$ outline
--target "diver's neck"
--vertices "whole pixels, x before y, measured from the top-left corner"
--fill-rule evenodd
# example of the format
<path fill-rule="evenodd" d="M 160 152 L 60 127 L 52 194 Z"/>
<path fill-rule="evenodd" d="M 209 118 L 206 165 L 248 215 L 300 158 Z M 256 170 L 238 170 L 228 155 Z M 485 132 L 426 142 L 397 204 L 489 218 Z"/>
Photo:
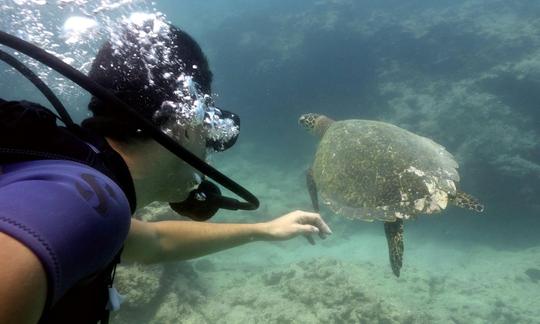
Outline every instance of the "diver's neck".
<path fill-rule="evenodd" d="M 137 204 L 136 209 L 142 208 L 154 201 L 155 194 L 151 191 L 157 187 L 150 183 L 148 177 L 145 176 L 145 170 L 141 167 L 145 165 L 137 161 L 138 159 L 136 155 L 132 151 L 127 149 L 125 145 L 113 139 L 107 138 L 106 139 L 109 145 L 122 157 L 128 168 L 132 178 L 135 190 Z"/>

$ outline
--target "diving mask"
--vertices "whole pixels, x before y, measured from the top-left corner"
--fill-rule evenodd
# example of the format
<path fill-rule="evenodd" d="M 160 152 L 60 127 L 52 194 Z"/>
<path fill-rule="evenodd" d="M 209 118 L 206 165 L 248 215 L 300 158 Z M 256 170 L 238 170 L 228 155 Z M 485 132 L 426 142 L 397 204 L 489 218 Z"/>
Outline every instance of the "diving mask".
<path fill-rule="evenodd" d="M 174 92 L 175 99 L 163 101 L 160 108 L 154 114 L 153 119 L 156 124 L 161 125 L 161 129 L 168 135 L 181 144 L 186 130 L 194 127 L 202 129 L 202 135 L 206 143 L 206 148 L 213 151 L 223 151 L 231 147 L 237 140 L 240 130 L 240 119 L 238 115 L 216 107 L 211 96 L 207 94 L 203 94 L 198 84 L 188 75 L 182 74 L 176 80 L 177 88 Z"/>

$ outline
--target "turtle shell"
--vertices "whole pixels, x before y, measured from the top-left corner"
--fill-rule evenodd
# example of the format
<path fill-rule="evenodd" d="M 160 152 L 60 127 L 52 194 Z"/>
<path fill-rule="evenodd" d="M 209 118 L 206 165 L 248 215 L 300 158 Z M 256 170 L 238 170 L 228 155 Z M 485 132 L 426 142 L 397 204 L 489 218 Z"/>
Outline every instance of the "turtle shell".
<path fill-rule="evenodd" d="M 393 221 L 397 218 L 405 218 L 423 213 L 434 213 L 446 208 L 449 196 L 456 195 L 455 182 L 459 182 L 458 165 L 453 156 L 442 146 L 427 138 L 420 136 L 388 123 L 364 120 L 335 121 L 326 131 L 319 144 L 313 165 L 313 177 L 323 202 L 337 213 L 355 219 Z"/>

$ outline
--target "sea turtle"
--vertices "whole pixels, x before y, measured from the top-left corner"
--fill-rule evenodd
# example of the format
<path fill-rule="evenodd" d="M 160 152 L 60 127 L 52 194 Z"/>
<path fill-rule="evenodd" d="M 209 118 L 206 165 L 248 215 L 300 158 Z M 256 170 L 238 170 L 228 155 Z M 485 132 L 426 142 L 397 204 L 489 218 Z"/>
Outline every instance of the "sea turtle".
<path fill-rule="evenodd" d="M 298 123 L 320 138 L 313 164 L 307 173 L 307 186 L 315 210 L 319 211 L 318 193 L 324 203 L 337 213 L 352 219 L 371 220 L 383 220 L 388 245 L 391 267 L 394 274 L 399 277 L 402 264 L 403 250 L 403 220 L 422 214 L 431 214 L 445 209 L 450 204 L 480 212 L 485 208 L 478 200 L 456 188 L 459 177 L 457 170 L 458 165 L 454 158 L 444 147 L 425 137 L 420 136 L 389 123 L 366 120 L 351 120 L 335 121 L 323 115 L 310 113 L 301 116 Z"/>

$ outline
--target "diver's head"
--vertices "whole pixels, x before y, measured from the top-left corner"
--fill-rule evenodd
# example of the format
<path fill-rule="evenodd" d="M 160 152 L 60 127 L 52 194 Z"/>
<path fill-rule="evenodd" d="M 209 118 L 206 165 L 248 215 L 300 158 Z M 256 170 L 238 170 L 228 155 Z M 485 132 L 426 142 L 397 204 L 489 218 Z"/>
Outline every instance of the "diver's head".
<path fill-rule="evenodd" d="M 178 78 L 190 79 L 193 83 L 188 85 L 203 94 L 210 94 L 211 90 L 212 75 L 206 58 L 196 41 L 186 33 L 172 25 L 166 25 L 164 32 L 153 33 L 155 26 L 141 27 L 126 26 L 119 36 L 106 42 L 99 51 L 94 60 L 89 73 L 89 77 L 112 92 L 120 99 L 135 109 L 158 127 L 165 127 L 166 122 L 173 122 L 174 106 L 179 103 L 191 104 L 186 98 L 182 98 L 180 92 L 183 81 Z M 128 141 L 132 139 L 149 139 L 150 135 L 140 131 L 137 123 L 124 113 L 93 96 L 89 104 L 89 109 L 93 116 L 84 121 L 83 125 L 105 136 L 122 141 Z M 155 21 L 151 20 L 147 23 L 154 25 Z M 145 36 L 140 37 L 139 31 Z"/>
<path fill-rule="evenodd" d="M 163 21 L 163 17 L 151 14 L 138 14 L 133 15 L 124 22 L 124 28 L 113 36 L 99 51 L 90 69 L 89 77 L 112 92 L 120 99 L 137 110 L 140 114 L 182 145 L 182 135 L 188 127 L 203 126 L 201 136 L 205 137 L 207 148 L 214 151 L 223 151 L 234 144 L 239 133 L 240 121 L 238 116 L 215 106 L 211 94 L 212 73 L 209 68 L 208 61 L 196 41 L 185 32 Z M 138 123 L 126 114 L 93 97 L 88 108 L 94 115 L 84 121 L 83 125 L 101 134 L 117 140 L 143 139 L 151 137 L 140 130 Z"/>
<path fill-rule="evenodd" d="M 135 109 L 144 117 L 192 153 L 204 160 L 207 150 L 223 150 L 233 145 L 239 133 L 239 120 L 238 116 L 215 107 L 210 96 L 212 77 L 207 60 L 197 42 L 186 33 L 153 15 L 143 15 L 126 22 L 124 30 L 112 37 L 99 51 L 90 69 L 89 76 L 96 82 L 110 90 L 120 99 Z M 150 135 L 141 130 L 138 122 L 125 113 L 94 97 L 88 105 L 93 116 L 82 122 L 84 126 L 106 137 L 115 149 L 121 153 L 129 165 L 138 190 L 137 194 L 140 201 L 183 201 L 202 179 L 192 167 L 179 159 L 152 139 Z"/>

